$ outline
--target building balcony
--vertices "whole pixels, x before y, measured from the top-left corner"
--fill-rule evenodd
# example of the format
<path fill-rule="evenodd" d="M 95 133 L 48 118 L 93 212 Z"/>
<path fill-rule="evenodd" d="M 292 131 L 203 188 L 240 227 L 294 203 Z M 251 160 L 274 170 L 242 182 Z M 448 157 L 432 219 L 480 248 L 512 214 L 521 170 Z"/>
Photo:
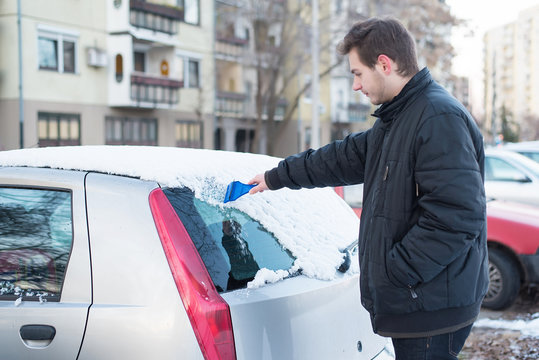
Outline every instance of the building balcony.
<path fill-rule="evenodd" d="M 217 116 L 240 118 L 246 118 L 255 119 L 257 116 L 255 103 L 247 94 L 230 92 L 218 91 L 217 96 L 215 110 Z M 279 99 L 277 102 L 274 116 L 274 120 L 278 121 L 283 120 L 288 103 L 286 99 Z M 264 106 L 262 114 L 262 119 L 267 120 L 268 114 L 267 108 Z"/>
<path fill-rule="evenodd" d="M 366 120 L 371 109 L 370 105 L 356 102 L 352 102 L 350 103 L 339 103 L 335 105 L 334 110 L 332 114 L 332 121 L 336 123 L 344 123 L 344 124 L 356 122 L 362 122 Z"/>
<path fill-rule="evenodd" d="M 179 89 L 183 87 L 183 81 L 162 77 L 152 76 L 142 73 L 138 73 L 134 72 L 131 76 L 130 99 L 138 107 L 149 107 L 153 108 L 166 106 L 170 107 L 179 102 Z"/>
<path fill-rule="evenodd" d="M 351 122 L 361 122 L 366 121 L 368 115 L 371 109 L 371 106 L 367 104 L 359 103 L 349 103 L 348 106 L 348 121 Z"/>
<path fill-rule="evenodd" d="M 170 35 L 177 34 L 178 23 L 184 20 L 184 16 L 183 9 L 177 7 L 161 5 L 140 0 L 130 0 L 130 24 L 135 27 L 145 29 Z"/>
<path fill-rule="evenodd" d="M 246 113 L 248 97 L 246 94 L 232 92 L 218 91 L 216 100 L 215 109 L 216 115 L 220 116 L 237 118 L 240 117 L 245 117 Z"/>
<path fill-rule="evenodd" d="M 229 37 L 221 36 L 217 35 L 216 39 L 215 48 L 216 57 L 226 60 L 233 61 L 237 61 L 239 57 L 243 56 L 246 52 L 249 41 L 247 39 L 243 39 L 235 37 Z"/>

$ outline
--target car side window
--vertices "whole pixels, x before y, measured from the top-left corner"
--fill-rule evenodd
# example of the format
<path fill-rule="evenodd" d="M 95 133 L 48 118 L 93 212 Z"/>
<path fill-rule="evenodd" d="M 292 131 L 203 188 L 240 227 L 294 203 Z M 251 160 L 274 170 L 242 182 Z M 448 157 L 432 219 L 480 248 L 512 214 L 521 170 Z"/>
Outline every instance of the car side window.
<path fill-rule="evenodd" d="M 71 192 L 67 191 L 40 189 L 0 187 L 0 300 L 8 300 L 19 299 L 27 301 L 59 301 L 65 273 L 73 241 L 72 213 L 71 208 L 72 199 Z"/>
<path fill-rule="evenodd" d="M 244 213 L 234 208 L 216 206 L 203 201 L 196 198 L 191 190 L 184 188 L 171 188 L 163 190 L 168 199 L 185 227 L 197 249 L 218 291 L 228 291 L 246 287 L 248 282 L 253 280 L 259 269 L 266 268 L 272 270 L 289 270 L 295 260 L 291 253 L 282 247 L 273 234 L 269 233 L 261 224 Z"/>
<path fill-rule="evenodd" d="M 513 166 L 505 161 L 500 159 L 491 157 L 486 157 L 486 180 L 493 181 L 520 181 L 526 178 L 526 175 L 518 169 Z"/>

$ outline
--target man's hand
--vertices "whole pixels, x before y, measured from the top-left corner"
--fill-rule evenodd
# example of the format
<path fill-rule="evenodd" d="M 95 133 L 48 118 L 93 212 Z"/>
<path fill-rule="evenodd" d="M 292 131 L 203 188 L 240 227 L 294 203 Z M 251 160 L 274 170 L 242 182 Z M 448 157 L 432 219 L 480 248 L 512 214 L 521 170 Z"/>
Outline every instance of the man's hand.
<path fill-rule="evenodd" d="M 249 185 L 256 184 L 256 186 L 252 188 L 249 192 L 250 195 L 257 194 L 255 193 L 262 192 L 269 189 L 265 181 L 264 173 L 256 175 L 253 179 L 251 179 L 248 183 Z"/>

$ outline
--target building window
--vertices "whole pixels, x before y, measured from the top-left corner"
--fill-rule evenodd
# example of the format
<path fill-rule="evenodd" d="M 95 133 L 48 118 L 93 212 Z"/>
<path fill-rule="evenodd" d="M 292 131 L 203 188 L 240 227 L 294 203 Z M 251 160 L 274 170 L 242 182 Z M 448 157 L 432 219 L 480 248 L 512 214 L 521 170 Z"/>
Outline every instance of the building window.
<path fill-rule="evenodd" d="M 134 54 L 134 69 L 135 71 L 144 73 L 146 69 L 146 56 L 145 52 L 135 51 Z"/>
<path fill-rule="evenodd" d="M 118 117 L 110 116 L 105 118 L 106 126 L 106 144 L 111 145 L 157 145 L 157 119 L 140 118 L 132 117 Z"/>
<path fill-rule="evenodd" d="M 189 24 L 198 25 L 200 21 L 199 0 L 177 0 L 177 6 L 183 8 L 184 12 L 184 22 Z"/>
<path fill-rule="evenodd" d="M 188 87 L 191 88 L 199 88 L 199 61 L 190 59 L 188 63 Z"/>
<path fill-rule="evenodd" d="M 80 114 L 62 114 L 56 113 L 38 112 L 38 143 L 39 147 L 54 146 L 63 146 L 80 145 Z"/>
<path fill-rule="evenodd" d="M 202 148 L 202 123 L 194 121 L 177 121 L 175 130 L 176 136 L 176 146 L 180 147 L 189 148 Z"/>
<path fill-rule="evenodd" d="M 115 77 L 117 82 L 121 82 L 123 79 L 123 58 L 121 54 L 117 54 L 115 58 Z"/>
<path fill-rule="evenodd" d="M 43 26 L 38 26 L 38 62 L 40 70 L 47 70 L 56 71 L 62 73 L 76 73 L 77 53 L 77 35 L 72 32 L 63 32 L 59 30 Z"/>
<path fill-rule="evenodd" d="M 183 72 L 180 80 L 182 80 L 185 88 L 200 88 L 200 60 L 195 58 L 191 58 L 187 56 L 180 56 L 180 68 L 183 68 Z"/>

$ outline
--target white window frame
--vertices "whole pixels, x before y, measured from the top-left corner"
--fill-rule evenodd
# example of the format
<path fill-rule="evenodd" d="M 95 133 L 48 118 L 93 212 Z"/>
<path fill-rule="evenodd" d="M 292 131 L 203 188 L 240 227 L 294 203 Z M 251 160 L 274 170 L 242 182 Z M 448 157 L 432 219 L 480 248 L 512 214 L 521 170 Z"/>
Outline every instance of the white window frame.
<path fill-rule="evenodd" d="M 144 73 L 148 73 L 149 67 L 149 54 L 150 46 L 146 45 L 147 44 L 134 43 L 133 46 L 133 52 L 132 54 L 133 58 L 133 62 L 132 66 L 134 71 L 135 65 L 135 52 L 142 53 L 144 54 Z"/>
<path fill-rule="evenodd" d="M 184 23 L 192 25 L 199 26 L 201 22 L 200 0 L 177 0 L 177 6 L 181 6 L 183 7 L 184 17 Z M 191 14 L 191 8 L 196 5 L 196 22 L 191 21 L 186 19 L 186 15 L 187 13 Z M 187 9 L 189 6 L 189 10 Z"/>
<path fill-rule="evenodd" d="M 202 88 L 202 55 L 200 54 L 189 52 L 183 52 L 179 51 L 175 53 L 180 59 L 181 57 L 183 64 L 183 78 L 184 88 Z M 194 61 L 198 62 L 198 87 L 189 87 L 189 61 Z"/>
<path fill-rule="evenodd" d="M 65 73 L 64 68 L 64 54 L 63 41 L 69 41 L 74 43 L 74 72 L 67 72 L 70 74 L 78 74 L 79 72 L 78 64 L 79 32 L 41 24 L 38 24 L 37 29 L 36 45 L 37 49 L 37 70 L 54 71 L 52 70 L 40 69 L 39 58 L 39 39 L 43 38 L 57 41 L 57 63 L 59 69 L 55 70 L 59 73 Z"/>

